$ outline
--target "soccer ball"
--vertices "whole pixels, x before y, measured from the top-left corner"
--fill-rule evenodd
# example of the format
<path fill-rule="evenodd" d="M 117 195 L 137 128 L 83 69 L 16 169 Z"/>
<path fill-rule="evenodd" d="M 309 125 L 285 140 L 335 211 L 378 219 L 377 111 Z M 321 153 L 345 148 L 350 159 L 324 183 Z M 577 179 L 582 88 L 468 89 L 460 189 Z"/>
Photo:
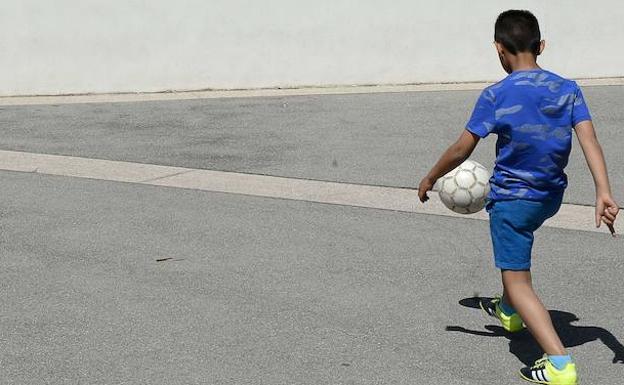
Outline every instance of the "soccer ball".
<path fill-rule="evenodd" d="M 482 210 L 485 205 L 485 200 L 490 190 L 489 180 L 491 175 L 486 168 L 477 162 L 471 160 L 467 160 L 459 166 L 442 177 L 438 179 L 434 188 L 438 193 L 441 200 L 447 208 L 458 213 L 465 214 L 471 214 Z"/>

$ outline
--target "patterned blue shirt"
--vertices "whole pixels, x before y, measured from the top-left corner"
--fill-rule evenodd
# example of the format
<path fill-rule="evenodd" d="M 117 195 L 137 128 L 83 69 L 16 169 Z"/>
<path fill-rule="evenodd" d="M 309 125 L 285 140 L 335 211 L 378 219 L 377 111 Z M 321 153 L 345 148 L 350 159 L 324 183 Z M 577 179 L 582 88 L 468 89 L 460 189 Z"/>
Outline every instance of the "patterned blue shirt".
<path fill-rule="evenodd" d="M 580 89 L 574 81 L 568 80 L 548 71 L 538 69 L 514 72 L 501 81 L 485 89 L 480 95 L 466 129 L 482 138 L 492 133 L 497 134 L 496 159 L 493 175 L 490 180 L 491 190 L 488 199 L 495 200 L 523 199 L 534 200 L 543 200 L 561 193 L 567 186 L 567 177 L 564 172 L 571 150 L 572 130 L 575 125 L 591 118 Z"/>

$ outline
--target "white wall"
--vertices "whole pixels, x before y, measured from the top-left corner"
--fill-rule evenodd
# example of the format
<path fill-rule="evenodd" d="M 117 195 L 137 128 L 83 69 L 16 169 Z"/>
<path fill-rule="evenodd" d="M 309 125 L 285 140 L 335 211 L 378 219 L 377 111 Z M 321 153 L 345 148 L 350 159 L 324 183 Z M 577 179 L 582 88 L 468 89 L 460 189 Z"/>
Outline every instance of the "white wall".
<path fill-rule="evenodd" d="M 620 50 L 624 45 L 624 7 L 619 1 L 553 0 L 545 1 L 455 0 L 177 0 L 0 0 L 0 95 L 151 91 L 217 88 L 223 89 L 310 85 L 403 83 L 493 80 L 503 75 L 492 47 L 494 20 L 500 11 L 510 8 L 526 8 L 534 11 L 540 21 L 547 48 L 541 60 L 542 65 L 569 77 L 601 77 L 624 76 L 624 55 Z"/>

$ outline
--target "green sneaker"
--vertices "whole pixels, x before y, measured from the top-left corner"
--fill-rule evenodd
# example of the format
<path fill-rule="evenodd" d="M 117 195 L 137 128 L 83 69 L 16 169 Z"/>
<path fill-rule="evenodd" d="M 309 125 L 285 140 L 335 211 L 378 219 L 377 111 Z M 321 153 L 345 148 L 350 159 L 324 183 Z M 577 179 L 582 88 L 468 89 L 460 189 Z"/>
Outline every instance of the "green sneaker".
<path fill-rule="evenodd" d="M 514 333 L 522 331 L 525 327 L 521 318 L 517 313 L 510 315 L 505 314 L 502 310 L 500 306 L 501 298 L 497 297 L 490 300 L 485 301 L 483 300 L 479 302 L 482 310 L 486 312 L 489 316 L 497 318 L 501 323 L 504 329 L 509 332 Z"/>
<path fill-rule="evenodd" d="M 536 361 L 534 366 L 522 368 L 520 371 L 520 376 L 525 380 L 534 383 L 550 385 L 577 385 L 577 374 L 575 365 L 570 362 L 561 370 L 556 369 L 548 359 L 547 355 L 544 355 L 544 357 Z"/>

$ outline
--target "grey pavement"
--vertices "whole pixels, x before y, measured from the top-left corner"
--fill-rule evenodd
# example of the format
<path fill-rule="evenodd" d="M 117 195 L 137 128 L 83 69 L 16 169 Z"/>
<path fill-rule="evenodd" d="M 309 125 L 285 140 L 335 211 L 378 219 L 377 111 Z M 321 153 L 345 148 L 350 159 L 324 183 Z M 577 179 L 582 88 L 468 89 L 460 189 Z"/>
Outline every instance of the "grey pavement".
<path fill-rule="evenodd" d="M 0 149 L 86 157 L 198 168 L 399 187 L 414 187 L 443 150 L 459 135 L 467 120 L 477 96 L 478 91 L 442 91 L 436 92 L 300 96 L 147 102 L 24 106 L 0 106 L 0 124 L 4 128 L 0 140 Z M 624 139 L 621 135 L 624 112 L 619 106 L 624 98 L 624 86 L 595 86 L 584 88 L 608 162 L 616 198 L 624 202 Z M 594 186 L 576 141 L 569 167 L 570 187 L 564 200 L 569 203 L 594 204 Z M 489 138 L 480 144 L 473 158 L 491 168 L 494 157 L 494 138 Z"/>
<path fill-rule="evenodd" d="M 498 272 L 493 268 L 487 221 L 483 221 L 145 185 L 2 171 L 0 189 L 0 343 L 0 383 L 18 384 L 521 384 L 515 370 L 540 355 L 529 335 L 506 336 L 469 301 L 475 295 L 490 296 L 500 292 Z M 1 149 L 391 186 L 412 186 L 464 124 L 477 93 L 467 91 L 390 94 L 313 96 L 182 101 L 0 107 Z M 624 376 L 624 363 L 612 363 L 614 355 L 624 359 L 624 316 L 622 238 L 612 239 L 604 234 L 543 227 L 535 240 L 534 281 L 579 366 L 583 384 L 616 385 Z M 586 87 L 586 92 L 610 165 L 616 196 L 623 202 L 622 138 L 618 135 L 624 113 L 614 106 L 623 99 L 624 87 Z M 577 147 L 569 171 L 572 182 L 566 201 L 592 204 L 593 186 Z M 487 139 L 474 158 L 491 165 L 494 141 Z"/>
<path fill-rule="evenodd" d="M 476 294 L 490 295 L 499 291 L 497 272 L 492 268 L 486 222 L 338 206 L 23 173 L 1 172 L 1 262 L 0 285 L 3 295 L 0 326 L 2 341 L 0 376 L 6 384 L 499 384 L 521 383 L 514 371 L 539 353 L 526 333 L 510 341 L 477 309 L 462 306 L 457 302 Z M 563 332 L 579 365 L 585 384 L 616 384 L 622 377 L 624 364 L 613 364 L 614 350 L 622 357 L 624 336 L 621 321 L 624 298 L 616 294 L 621 287 L 621 243 L 599 234 L 555 229 L 541 229 L 536 249 L 535 279 L 546 304 L 555 310 L 573 313 L 580 320 L 571 324 L 562 316 Z M 466 330 L 497 336 L 471 335 Z"/>

